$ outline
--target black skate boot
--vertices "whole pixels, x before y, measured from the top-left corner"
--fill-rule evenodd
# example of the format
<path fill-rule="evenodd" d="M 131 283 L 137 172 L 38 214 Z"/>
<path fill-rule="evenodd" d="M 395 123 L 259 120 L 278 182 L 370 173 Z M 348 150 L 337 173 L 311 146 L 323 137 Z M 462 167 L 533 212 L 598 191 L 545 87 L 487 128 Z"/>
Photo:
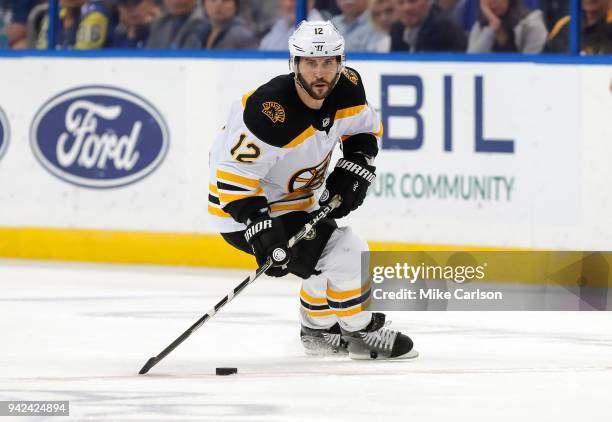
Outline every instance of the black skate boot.
<path fill-rule="evenodd" d="M 303 346 L 307 355 L 345 355 L 348 353 L 347 348 L 347 342 L 342 338 L 340 325 L 337 323 L 328 329 L 314 329 L 302 325 L 300 335 Z"/>
<path fill-rule="evenodd" d="M 377 359 L 381 360 L 398 359 L 408 359 L 417 357 L 418 353 L 413 348 L 413 341 L 407 336 L 398 331 L 387 328 L 386 327 L 390 322 L 385 323 L 386 316 L 382 313 L 373 313 L 371 322 L 362 330 L 354 332 L 349 332 L 342 330 L 342 338 L 348 341 L 348 346 L 349 358 L 357 360 L 364 360 Z"/>

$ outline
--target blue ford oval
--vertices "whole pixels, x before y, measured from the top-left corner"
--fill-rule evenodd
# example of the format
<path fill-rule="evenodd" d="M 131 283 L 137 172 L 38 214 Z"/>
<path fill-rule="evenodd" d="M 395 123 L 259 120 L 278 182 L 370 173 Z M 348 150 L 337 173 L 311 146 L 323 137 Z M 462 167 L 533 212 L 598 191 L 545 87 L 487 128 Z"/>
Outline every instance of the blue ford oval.
<path fill-rule="evenodd" d="M 107 86 L 83 86 L 63 92 L 46 102 L 36 113 L 30 131 L 30 143 L 35 156 L 47 170 L 64 181 L 80 186 L 92 188 L 113 188 L 133 183 L 152 173 L 164 161 L 169 145 L 168 128 L 159 111 L 148 101 L 123 89 Z"/>
<path fill-rule="evenodd" d="M 0 106 L 0 157 L 1 159 L 7 149 L 9 140 L 10 131 L 8 121 L 5 113 Z"/>

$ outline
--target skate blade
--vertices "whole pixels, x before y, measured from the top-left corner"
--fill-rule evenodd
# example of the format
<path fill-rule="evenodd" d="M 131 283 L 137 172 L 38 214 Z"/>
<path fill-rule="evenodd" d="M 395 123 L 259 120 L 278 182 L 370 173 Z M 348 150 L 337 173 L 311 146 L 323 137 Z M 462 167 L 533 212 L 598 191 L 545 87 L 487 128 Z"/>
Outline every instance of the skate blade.
<path fill-rule="evenodd" d="M 311 349 L 304 349 L 304 351 L 307 356 L 322 357 L 334 357 L 347 356 L 348 352 L 345 350 L 341 350 L 335 351 L 328 349 L 319 349 L 315 350 Z"/>
<path fill-rule="evenodd" d="M 402 360 L 413 359 L 419 356 L 419 353 L 413 349 L 403 355 L 391 358 L 379 357 L 374 359 L 369 355 L 361 354 L 357 354 L 349 352 L 349 357 L 354 360 L 378 360 L 382 361 L 397 360 Z"/>

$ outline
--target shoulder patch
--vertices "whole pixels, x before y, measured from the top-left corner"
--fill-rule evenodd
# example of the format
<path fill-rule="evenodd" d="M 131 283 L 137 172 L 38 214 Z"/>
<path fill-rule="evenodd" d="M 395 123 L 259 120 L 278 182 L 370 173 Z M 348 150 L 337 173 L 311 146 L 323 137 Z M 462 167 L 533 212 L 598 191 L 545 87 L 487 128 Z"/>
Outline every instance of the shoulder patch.
<path fill-rule="evenodd" d="M 273 101 L 267 101 L 262 104 L 262 113 L 268 117 L 273 123 L 284 123 L 286 114 L 284 107 L 277 102 Z"/>
<path fill-rule="evenodd" d="M 366 99 L 365 92 L 361 78 L 357 71 L 346 66 L 337 84 L 329 98 L 329 102 L 332 104 L 336 111 L 365 105 L 367 103 Z"/>
<path fill-rule="evenodd" d="M 243 97 L 243 121 L 247 128 L 260 140 L 275 147 L 295 146 L 301 142 L 303 133 L 311 126 L 312 118 L 299 98 L 295 89 L 293 77 L 289 75 L 281 75 L 261 86 L 248 96 Z"/>
<path fill-rule="evenodd" d="M 352 83 L 356 86 L 357 86 L 359 82 L 359 78 L 356 72 L 349 68 L 345 67 L 343 71 L 344 76 Z"/>

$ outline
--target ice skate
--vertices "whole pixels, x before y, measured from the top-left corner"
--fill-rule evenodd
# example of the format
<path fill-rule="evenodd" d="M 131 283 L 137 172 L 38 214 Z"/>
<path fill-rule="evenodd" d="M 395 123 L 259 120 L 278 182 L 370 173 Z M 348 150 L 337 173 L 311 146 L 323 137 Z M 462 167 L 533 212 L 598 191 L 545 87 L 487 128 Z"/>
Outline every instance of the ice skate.
<path fill-rule="evenodd" d="M 340 326 L 339 326 L 338 322 L 328 329 L 314 329 L 302 325 L 300 335 L 303 346 L 307 355 L 318 355 L 322 356 L 329 355 L 345 355 L 348 353 L 346 340 L 342 338 Z"/>
<path fill-rule="evenodd" d="M 362 330 L 354 332 L 349 332 L 342 330 L 342 338 L 348 342 L 348 346 L 349 358 L 357 360 L 366 360 L 377 359 L 381 360 L 404 359 L 417 358 L 418 352 L 413 349 L 413 341 L 407 336 L 398 331 L 386 327 L 390 322 L 385 323 L 386 316 L 381 313 L 373 313 L 371 322 Z"/>

